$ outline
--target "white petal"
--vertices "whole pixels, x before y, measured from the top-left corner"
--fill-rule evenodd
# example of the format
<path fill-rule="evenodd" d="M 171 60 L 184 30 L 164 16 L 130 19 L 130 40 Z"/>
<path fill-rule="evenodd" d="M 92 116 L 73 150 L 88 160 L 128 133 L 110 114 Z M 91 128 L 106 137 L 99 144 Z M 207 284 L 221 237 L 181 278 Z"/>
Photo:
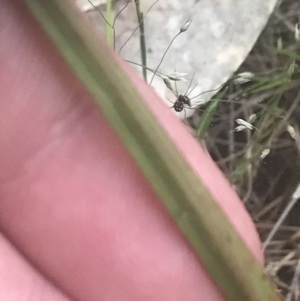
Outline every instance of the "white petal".
<path fill-rule="evenodd" d="M 246 120 L 240 119 L 236 119 L 236 123 L 245 127 L 251 130 L 255 127 L 254 126 L 248 122 L 244 121 Z"/>
<path fill-rule="evenodd" d="M 270 149 L 268 148 L 266 149 L 264 149 L 261 153 L 260 158 L 263 159 L 270 153 Z"/>
<path fill-rule="evenodd" d="M 186 31 L 189 27 L 192 21 L 192 18 L 189 18 L 185 23 L 180 29 L 180 31 L 181 33 Z"/>
<path fill-rule="evenodd" d="M 300 34 L 298 24 L 298 22 L 295 26 L 295 39 L 298 43 L 300 40 Z"/>
<path fill-rule="evenodd" d="M 248 128 L 242 125 L 240 125 L 236 127 L 235 130 L 235 131 L 239 132 L 240 131 L 246 130 L 244 129 Z"/>

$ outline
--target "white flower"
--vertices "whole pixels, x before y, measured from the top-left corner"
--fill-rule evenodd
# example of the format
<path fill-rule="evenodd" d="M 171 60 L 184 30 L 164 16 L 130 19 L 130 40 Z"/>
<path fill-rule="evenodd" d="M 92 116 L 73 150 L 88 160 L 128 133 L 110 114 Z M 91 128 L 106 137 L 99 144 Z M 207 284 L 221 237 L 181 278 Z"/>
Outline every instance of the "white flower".
<path fill-rule="evenodd" d="M 249 123 L 253 123 L 256 119 L 256 114 L 252 114 L 249 118 Z"/>
<path fill-rule="evenodd" d="M 167 88 L 169 89 L 173 92 L 174 92 L 172 84 L 168 77 L 164 76 L 162 76 L 164 82 Z"/>
<path fill-rule="evenodd" d="M 185 23 L 180 29 L 180 33 L 185 32 L 189 27 L 192 21 L 192 18 L 189 18 Z"/>
<path fill-rule="evenodd" d="M 236 123 L 240 126 L 244 126 L 242 127 L 252 130 L 254 129 L 254 126 L 250 123 L 245 121 L 245 120 L 238 118 L 240 119 L 236 119 Z"/>
<path fill-rule="evenodd" d="M 255 75 L 251 72 L 242 72 L 241 74 L 240 72 L 234 80 L 234 83 L 237 84 L 241 84 L 251 81 L 251 80 L 254 76 Z"/>
<path fill-rule="evenodd" d="M 287 131 L 294 140 L 297 138 L 297 135 L 295 130 L 293 126 L 289 125 L 287 127 Z"/>
<path fill-rule="evenodd" d="M 251 130 L 255 129 L 259 131 L 259 129 L 258 129 L 251 124 L 251 123 L 244 120 L 240 118 L 235 120 L 238 125 L 235 129 L 234 131 L 241 131 L 247 129 Z"/>
<path fill-rule="evenodd" d="M 266 149 L 265 149 L 261 152 L 260 159 L 264 159 L 270 152 L 270 149 L 268 148 Z"/>
<path fill-rule="evenodd" d="M 295 26 L 294 35 L 296 42 L 300 42 L 300 35 L 299 31 L 298 22 Z"/>
<path fill-rule="evenodd" d="M 246 127 L 241 125 L 239 126 L 237 126 L 234 131 L 239 132 L 240 131 L 244 131 L 242 130 L 246 129 Z"/>
<path fill-rule="evenodd" d="M 172 73 L 166 76 L 171 80 L 174 81 L 182 81 L 187 82 L 187 80 L 183 77 L 185 76 L 189 73 L 183 73 L 176 72 Z"/>

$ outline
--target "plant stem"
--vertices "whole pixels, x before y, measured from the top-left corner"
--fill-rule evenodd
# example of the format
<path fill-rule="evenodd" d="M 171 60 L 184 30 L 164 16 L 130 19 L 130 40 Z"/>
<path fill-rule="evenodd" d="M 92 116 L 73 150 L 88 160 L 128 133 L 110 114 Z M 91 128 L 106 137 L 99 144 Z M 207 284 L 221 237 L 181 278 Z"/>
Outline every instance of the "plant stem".
<path fill-rule="evenodd" d="M 140 32 L 140 41 L 141 57 L 142 67 L 144 80 L 147 82 L 147 67 L 146 69 L 147 63 L 146 44 L 145 38 L 144 19 L 143 14 L 140 10 L 140 2 L 139 0 L 135 0 L 136 11 L 137 15 Z"/>
<path fill-rule="evenodd" d="M 106 0 L 106 12 L 105 19 L 107 20 L 106 25 L 106 38 L 109 45 L 113 44 L 112 43 L 112 26 L 111 28 L 112 20 L 112 13 L 111 15 L 112 9 L 112 0 Z"/>

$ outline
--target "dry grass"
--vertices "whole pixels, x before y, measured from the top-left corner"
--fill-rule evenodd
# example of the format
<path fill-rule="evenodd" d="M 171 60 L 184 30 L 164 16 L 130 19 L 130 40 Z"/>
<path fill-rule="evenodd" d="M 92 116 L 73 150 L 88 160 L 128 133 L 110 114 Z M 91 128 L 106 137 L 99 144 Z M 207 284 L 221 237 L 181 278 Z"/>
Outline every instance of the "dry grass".
<path fill-rule="evenodd" d="M 284 297 L 286 301 L 300 301 L 300 202 L 296 202 L 300 196 L 300 192 L 296 190 L 300 183 L 300 67 L 300 42 L 295 40 L 295 24 L 300 23 L 300 2 L 296 0 L 283 0 L 276 10 L 252 51 L 238 72 L 252 71 L 256 76 L 252 82 L 240 86 L 230 83 L 227 99 L 238 101 L 220 104 L 209 129 L 205 141 L 206 146 L 217 163 L 227 176 L 247 207 L 255 222 L 265 249 L 266 265 L 266 270 Z M 259 130 L 237 132 L 233 131 L 236 126 L 235 119 L 242 118 L 247 121 L 252 114 L 256 114 L 256 120 L 254 124 Z M 265 149 L 270 153 L 264 158 L 260 157 Z M 194 117 L 193 122 L 195 128 L 198 124 Z"/>

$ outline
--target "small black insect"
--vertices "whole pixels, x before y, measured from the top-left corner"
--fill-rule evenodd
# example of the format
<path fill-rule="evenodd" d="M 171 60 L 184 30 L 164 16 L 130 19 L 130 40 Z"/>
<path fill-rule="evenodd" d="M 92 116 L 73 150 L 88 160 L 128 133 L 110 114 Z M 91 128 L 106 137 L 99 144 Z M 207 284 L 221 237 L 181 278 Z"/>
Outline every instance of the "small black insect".
<path fill-rule="evenodd" d="M 189 90 L 193 81 L 194 75 L 193 73 L 193 76 L 187 89 L 186 93 L 183 95 L 178 93 L 176 80 L 175 83 L 175 91 L 172 89 L 173 94 L 176 96 L 176 100 L 171 108 L 175 108 L 173 109 L 177 112 L 180 112 L 184 110 L 184 108 L 191 108 L 192 104 L 191 103 L 191 99 L 189 96 L 189 94 L 193 91 L 195 87 L 190 91 Z"/>
<path fill-rule="evenodd" d="M 190 109 L 191 107 L 191 99 L 186 95 L 179 95 L 177 99 L 174 103 L 172 107 L 177 112 L 181 112 L 187 105 Z"/>
<path fill-rule="evenodd" d="M 192 77 L 192 78 L 185 94 L 183 95 L 178 93 L 176 81 L 175 82 L 175 92 L 173 89 L 172 91 L 175 96 L 176 96 L 176 100 L 173 104 L 171 108 L 173 108 L 176 112 L 180 112 L 184 110 L 185 109 L 189 109 L 200 110 L 200 109 L 196 107 L 200 104 L 195 103 L 195 105 L 193 108 L 192 104 L 192 100 L 197 98 L 202 95 L 209 92 L 213 92 L 217 91 L 223 87 L 223 85 L 222 85 L 218 88 L 213 90 L 209 90 L 201 93 L 195 96 L 190 98 L 189 96 L 193 90 L 197 87 L 197 83 L 190 91 L 190 88 L 194 78 L 194 73 Z"/>

